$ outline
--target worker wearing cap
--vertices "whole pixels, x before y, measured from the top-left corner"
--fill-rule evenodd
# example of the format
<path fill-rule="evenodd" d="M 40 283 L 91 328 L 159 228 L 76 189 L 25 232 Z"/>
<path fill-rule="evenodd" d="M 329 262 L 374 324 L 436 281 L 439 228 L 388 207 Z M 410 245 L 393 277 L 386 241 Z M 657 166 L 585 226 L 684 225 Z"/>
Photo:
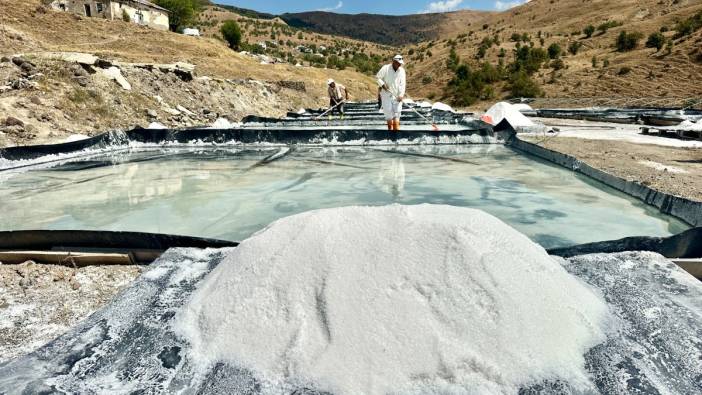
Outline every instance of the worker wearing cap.
<path fill-rule="evenodd" d="M 349 95 L 347 90 L 345 86 L 336 83 L 332 78 L 327 81 L 328 89 L 328 94 L 330 98 L 330 118 L 336 110 L 338 111 L 342 119 L 344 115 L 344 103 L 349 99 Z"/>
<path fill-rule="evenodd" d="M 406 75 L 403 66 L 404 63 L 402 55 L 396 55 L 393 59 L 391 64 L 388 64 L 382 67 L 376 76 L 378 85 L 381 91 L 380 95 L 381 97 L 383 111 L 387 122 L 388 130 L 392 130 L 399 131 L 402 108 L 402 102 L 404 98 L 406 87 Z"/>

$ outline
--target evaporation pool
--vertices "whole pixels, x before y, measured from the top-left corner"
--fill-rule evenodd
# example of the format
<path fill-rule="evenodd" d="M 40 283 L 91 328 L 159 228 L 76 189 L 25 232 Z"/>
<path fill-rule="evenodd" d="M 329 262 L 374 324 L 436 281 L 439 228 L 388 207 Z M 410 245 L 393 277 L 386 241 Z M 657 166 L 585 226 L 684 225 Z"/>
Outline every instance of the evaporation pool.
<path fill-rule="evenodd" d="M 126 151 L 0 172 L 0 230 L 67 229 L 152 232 L 218 238 L 236 241 L 242 240 L 279 218 L 314 209 L 355 205 L 370 205 L 435 203 L 478 208 L 496 216 L 547 248 L 634 236 L 666 236 L 686 230 L 688 226 L 673 217 L 661 214 L 655 209 L 586 177 L 519 153 L 501 145 L 453 145 L 446 146 L 283 148 L 166 148 Z M 282 157 L 268 162 L 264 160 L 279 151 Z"/>

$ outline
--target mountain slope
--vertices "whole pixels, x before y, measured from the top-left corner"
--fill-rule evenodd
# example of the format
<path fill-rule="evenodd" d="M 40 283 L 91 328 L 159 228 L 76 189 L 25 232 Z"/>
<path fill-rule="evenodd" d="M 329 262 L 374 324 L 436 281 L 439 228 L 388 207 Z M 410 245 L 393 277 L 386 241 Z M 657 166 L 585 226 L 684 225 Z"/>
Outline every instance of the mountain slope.
<path fill-rule="evenodd" d="M 663 1 L 655 0 L 626 0 L 615 2 L 604 0 L 533 0 L 525 5 L 500 13 L 487 14 L 468 25 L 445 29 L 441 39 L 431 43 L 404 47 L 405 52 L 413 51 L 414 56 L 409 56 L 410 92 L 417 96 L 444 97 L 445 86 L 453 76 L 446 63 L 452 44 L 462 61 L 475 67 L 486 61 L 497 66 L 503 49 L 505 65 L 512 61 L 517 43 L 510 40 L 512 34 L 527 35 L 534 46 L 546 48 L 555 43 L 565 51 L 563 69 L 555 70 L 546 66 L 536 73 L 534 78 L 542 87 L 548 97 L 661 97 L 702 98 L 702 85 L 691 81 L 702 81 L 702 30 L 681 39 L 674 39 L 671 53 L 643 46 L 648 35 L 661 30 L 672 30 L 678 20 L 687 18 L 702 10 L 702 1 L 682 0 Z M 621 31 L 640 32 L 643 36 L 634 50 L 619 53 L 613 45 Z M 596 26 L 608 21 L 617 21 L 623 25 L 610 28 L 604 33 L 596 31 L 590 39 L 580 32 L 589 24 Z M 489 47 L 483 59 L 477 56 L 481 41 L 496 38 L 500 44 Z M 576 55 L 567 53 L 567 48 L 574 43 L 582 45 Z M 498 84 L 497 94 L 489 102 L 506 95 Z M 663 34 L 671 40 L 676 32 L 668 31 Z"/>

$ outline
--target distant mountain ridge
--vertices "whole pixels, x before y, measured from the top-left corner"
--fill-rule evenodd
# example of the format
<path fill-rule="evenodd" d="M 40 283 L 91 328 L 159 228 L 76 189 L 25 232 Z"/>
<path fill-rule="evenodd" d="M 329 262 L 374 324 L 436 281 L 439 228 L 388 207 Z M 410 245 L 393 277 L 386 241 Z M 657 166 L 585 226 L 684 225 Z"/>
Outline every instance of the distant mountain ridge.
<path fill-rule="evenodd" d="M 357 14 L 343 14 L 321 11 L 315 11 L 296 13 L 287 13 L 276 15 L 230 5 L 209 3 L 246 17 L 269 20 L 278 17 L 290 26 L 307 30 L 318 33 L 340 36 L 392 46 L 399 46 L 433 40 L 440 38 L 442 34 L 442 27 L 453 21 L 458 13 L 443 13 L 417 14 L 397 16 L 365 13 Z M 471 19 L 473 15 L 480 16 L 488 13 L 476 11 L 462 11 L 461 14 L 466 15 Z"/>
<path fill-rule="evenodd" d="M 314 11 L 315 12 L 291 13 L 279 15 L 288 25 L 327 34 L 337 35 L 389 45 L 398 46 L 436 39 L 439 35 L 436 26 L 441 24 L 446 18 L 445 14 L 419 14 L 400 16 L 395 16 L 372 14 L 340 14 L 328 12 Z"/>

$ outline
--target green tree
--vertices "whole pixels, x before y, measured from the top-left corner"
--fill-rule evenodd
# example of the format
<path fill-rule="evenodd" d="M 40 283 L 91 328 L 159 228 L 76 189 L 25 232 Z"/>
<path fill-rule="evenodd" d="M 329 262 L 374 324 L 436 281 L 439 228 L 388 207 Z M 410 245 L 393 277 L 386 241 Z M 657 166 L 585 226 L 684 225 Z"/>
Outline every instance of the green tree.
<path fill-rule="evenodd" d="M 629 51 L 634 49 L 638 46 L 638 41 L 642 38 L 642 34 L 638 32 L 629 33 L 623 30 L 618 36 L 615 43 L 617 50 L 621 52 Z"/>
<path fill-rule="evenodd" d="M 449 56 L 447 60 L 447 68 L 450 70 L 455 71 L 455 70 L 458 66 L 460 62 L 460 59 L 455 50 L 456 49 L 452 47 L 450 51 Z"/>
<path fill-rule="evenodd" d="M 511 92 L 511 97 L 539 97 L 543 95 L 543 92 L 539 86 L 534 80 L 530 78 L 528 74 L 523 71 L 519 71 L 511 75 L 509 79 L 509 88 Z"/>
<path fill-rule="evenodd" d="M 592 25 L 587 25 L 583 30 L 583 34 L 588 38 L 592 37 L 595 31 L 595 27 Z"/>
<path fill-rule="evenodd" d="M 223 23 L 220 29 L 221 34 L 231 49 L 238 50 L 241 44 L 242 34 L 239 26 L 236 21 L 232 20 L 228 20 Z"/>
<path fill-rule="evenodd" d="M 663 34 L 659 32 L 656 32 L 649 35 L 646 44 L 645 44 L 647 48 L 656 48 L 657 51 L 660 51 L 662 49 L 666 42 L 666 38 Z"/>
<path fill-rule="evenodd" d="M 170 11 L 169 18 L 169 23 L 171 31 L 181 31 L 195 20 L 200 8 L 200 3 L 196 0 L 156 0 L 154 3 Z"/>
<path fill-rule="evenodd" d="M 561 46 L 553 42 L 548 48 L 548 54 L 550 59 L 555 59 L 559 58 L 562 52 Z"/>

